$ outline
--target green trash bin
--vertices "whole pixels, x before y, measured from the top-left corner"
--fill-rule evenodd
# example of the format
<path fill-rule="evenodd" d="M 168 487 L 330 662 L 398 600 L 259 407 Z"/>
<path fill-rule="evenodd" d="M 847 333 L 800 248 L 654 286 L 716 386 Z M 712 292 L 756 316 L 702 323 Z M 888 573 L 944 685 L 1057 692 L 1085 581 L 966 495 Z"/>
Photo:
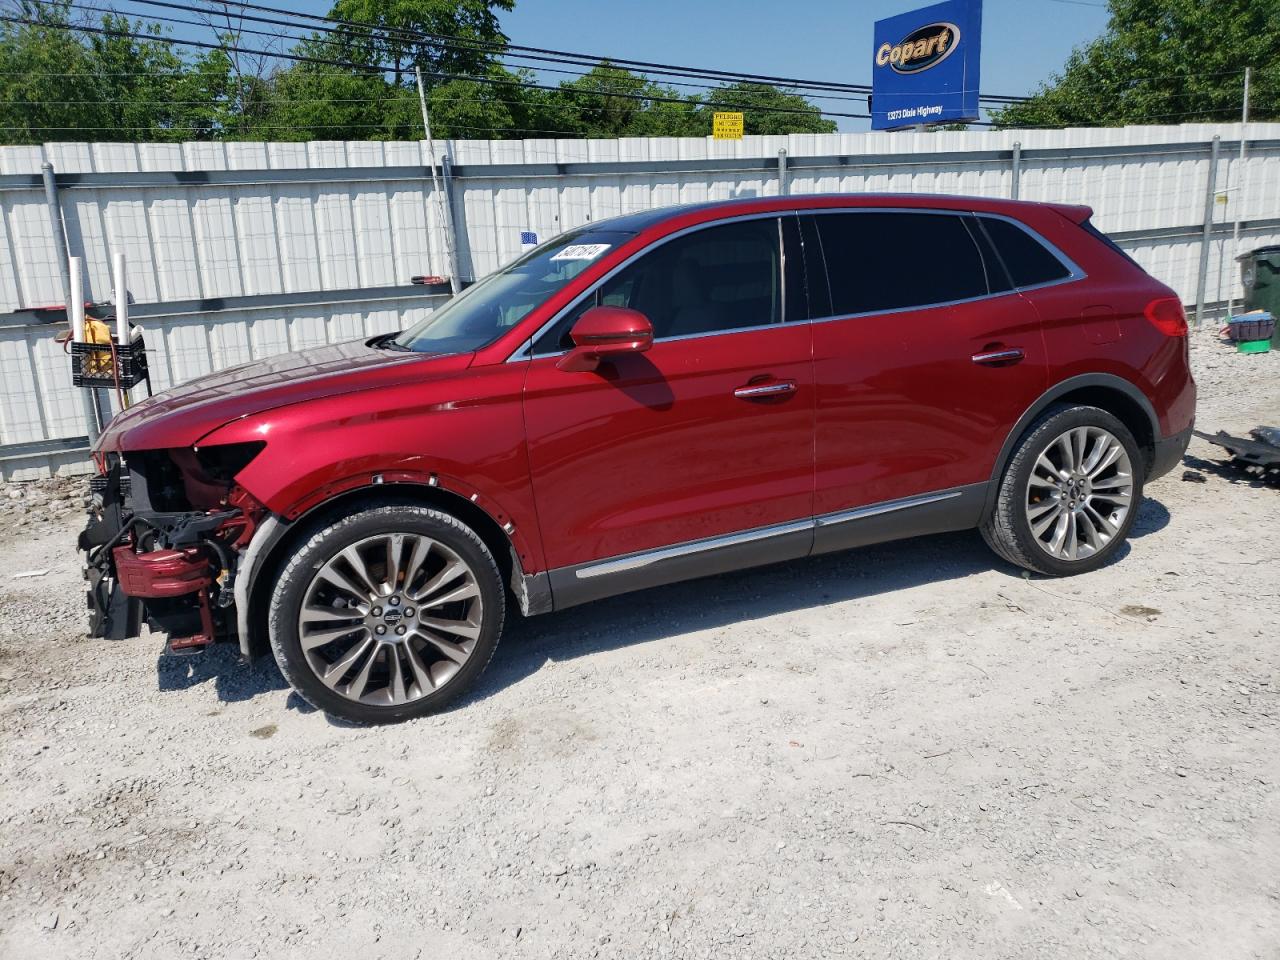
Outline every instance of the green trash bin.
<path fill-rule="evenodd" d="M 1244 292 L 1243 311 L 1266 310 L 1280 320 L 1280 245 L 1272 245 L 1259 248 L 1241 255 L 1237 258 L 1241 264 Z M 1278 322 L 1271 341 L 1273 346 L 1280 347 L 1280 323 Z"/>

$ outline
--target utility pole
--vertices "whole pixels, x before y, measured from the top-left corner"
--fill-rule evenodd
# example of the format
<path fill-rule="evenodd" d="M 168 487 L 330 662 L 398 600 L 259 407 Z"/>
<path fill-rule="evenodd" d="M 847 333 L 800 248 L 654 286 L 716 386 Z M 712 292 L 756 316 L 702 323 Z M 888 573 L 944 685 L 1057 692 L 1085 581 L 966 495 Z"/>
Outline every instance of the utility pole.
<path fill-rule="evenodd" d="M 1251 74 L 1251 67 L 1246 67 L 1244 73 L 1242 120 L 1239 150 L 1239 166 L 1240 170 L 1237 186 L 1236 206 L 1233 230 L 1231 269 L 1236 269 L 1233 265 L 1238 262 L 1242 218 L 1245 210 L 1247 177 L 1245 164 L 1247 144 L 1247 125 L 1249 121 L 1249 109 Z M 1233 294 L 1236 280 L 1233 275 L 1228 287 L 1232 294 L 1229 298 L 1227 314 L 1228 318 L 1234 313 L 1235 301 Z"/>
<path fill-rule="evenodd" d="M 436 197 L 447 251 L 447 266 L 451 291 L 455 296 L 461 291 L 454 246 L 454 232 L 451 209 L 448 199 L 443 197 L 430 125 L 429 114 L 420 66 L 416 62 L 414 68 L 431 172 L 433 191 Z"/>

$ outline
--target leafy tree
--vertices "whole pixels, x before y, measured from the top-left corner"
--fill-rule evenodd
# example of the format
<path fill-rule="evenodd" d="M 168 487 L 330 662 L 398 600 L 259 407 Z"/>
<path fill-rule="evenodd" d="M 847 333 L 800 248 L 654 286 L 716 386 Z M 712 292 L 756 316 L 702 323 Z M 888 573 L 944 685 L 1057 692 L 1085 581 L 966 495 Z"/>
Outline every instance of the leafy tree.
<path fill-rule="evenodd" d="M 550 88 L 533 73 L 507 70 L 493 53 L 503 42 L 496 11 L 511 10 L 515 0 L 339 0 L 329 13 L 338 19 L 374 22 L 378 29 L 345 28 L 336 35 L 320 32 L 296 42 L 279 38 L 267 48 L 308 59 L 273 70 L 269 54 L 244 54 L 240 23 L 231 8 L 200 11 L 224 47 L 196 55 L 185 54 L 156 26 L 107 12 L 98 19 L 75 19 L 72 0 L 0 0 L 29 24 L 0 22 L 0 143 L 36 143 L 54 140 L 198 140 L 415 139 L 423 134 L 413 65 L 423 69 L 434 135 L 443 138 L 681 136 L 708 136 L 716 110 L 744 110 L 746 133 L 829 132 L 836 127 L 802 96 L 759 83 L 718 87 L 705 96 L 685 96 L 642 75 L 603 61 L 583 76 Z M 416 34 L 453 35 L 484 43 L 441 43 Z M 74 32 L 82 25 L 106 32 Z"/>
<path fill-rule="evenodd" d="M 482 74 L 491 82 L 455 79 L 430 87 L 427 98 L 431 116 L 433 136 L 438 138 L 497 139 L 544 135 L 540 131 L 553 128 L 543 127 L 544 119 L 539 112 L 542 101 L 538 91 L 520 85 L 532 79 L 525 73 L 514 73 L 494 64 Z M 413 106 L 417 110 L 416 97 Z"/>
<path fill-rule="evenodd" d="M 1064 68 L 1028 101 L 1008 107 L 995 118 L 1001 126 L 1115 125 L 1130 123 L 1175 123 L 1234 120 L 1241 115 L 1243 68 L 1252 65 L 1251 118 L 1280 119 L 1280 0 L 1110 0 L 1110 21 L 1104 35 L 1072 52 Z"/>
<path fill-rule="evenodd" d="M 80 38 L 63 28 L 74 24 L 69 3 L 22 0 L 17 13 L 34 24 L 0 24 L 0 106 L 0 139 L 13 144 L 75 139 L 175 141 L 207 137 L 218 125 L 219 97 L 225 98 L 225 60 L 216 53 L 187 65 L 155 28 L 108 13 L 97 24 L 109 32 Z M 147 34 L 145 39 L 127 36 L 128 32 Z"/>
<path fill-rule="evenodd" d="M 486 69 L 494 61 L 491 52 L 484 44 L 502 44 L 507 40 L 500 30 L 496 11 L 511 11 L 516 0 L 338 0 L 329 12 L 329 17 L 375 26 L 373 31 L 356 28 L 342 28 L 329 44 L 330 55 L 340 54 L 342 59 L 383 67 L 390 73 L 393 85 L 400 86 L 412 73 L 415 62 L 427 74 L 447 79 L 449 74 L 472 74 Z M 451 42 L 447 45 L 435 40 L 423 38 L 419 34 L 462 38 L 462 43 Z"/>
<path fill-rule="evenodd" d="M 589 137 L 676 136 L 692 132 L 697 102 L 694 98 L 682 98 L 677 92 L 630 71 L 603 61 L 583 76 L 564 83 L 546 99 L 547 122 L 555 128 Z"/>
<path fill-rule="evenodd" d="M 819 109 L 799 94 L 787 92 L 769 84 L 743 82 L 715 88 L 705 98 L 699 112 L 701 128 L 695 135 L 709 135 L 712 131 L 713 113 L 718 112 L 744 112 L 744 133 L 768 135 L 794 133 L 831 133 L 837 130 L 836 122 L 823 117 Z"/>

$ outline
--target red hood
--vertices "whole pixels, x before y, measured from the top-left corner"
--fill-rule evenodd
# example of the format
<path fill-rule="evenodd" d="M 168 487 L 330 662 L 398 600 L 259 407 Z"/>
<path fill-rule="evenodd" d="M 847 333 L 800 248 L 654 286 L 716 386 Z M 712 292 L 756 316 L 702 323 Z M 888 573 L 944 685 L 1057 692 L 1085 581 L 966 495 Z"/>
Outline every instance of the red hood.
<path fill-rule="evenodd" d="M 212 431 L 233 420 L 299 402 L 417 380 L 435 379 L 465 369 L 471 362 L 473 354 L 437 356 L 375 348 L 360 340 L 292 352 L 222 370 L 170 389 L 137 404 L 115 417 L 100 437 L 95 449 L 101 452 L 189 447 Z"/>

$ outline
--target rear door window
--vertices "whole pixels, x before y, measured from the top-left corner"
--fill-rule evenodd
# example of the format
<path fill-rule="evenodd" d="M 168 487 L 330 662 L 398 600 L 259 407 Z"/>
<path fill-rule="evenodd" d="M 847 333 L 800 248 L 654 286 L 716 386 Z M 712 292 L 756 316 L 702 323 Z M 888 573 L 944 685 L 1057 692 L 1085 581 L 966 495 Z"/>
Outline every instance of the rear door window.
<path fill-rule="evenodd" d="M 1016 287 L 1029 287 L 1061 280 L 1070 276 L 1071 271 L 1059 258 L 1029 232 L 1010 221 L 987 216 L 978 217 Z"/>
<path fill-rule="evenodd" d="M 833 316 L 839 316 L 925 307 L 984 296 L 989 292 L 983 260 L 962 216 L 927 212 L 865 212 L 813 215 L 826 264 Z"/>

